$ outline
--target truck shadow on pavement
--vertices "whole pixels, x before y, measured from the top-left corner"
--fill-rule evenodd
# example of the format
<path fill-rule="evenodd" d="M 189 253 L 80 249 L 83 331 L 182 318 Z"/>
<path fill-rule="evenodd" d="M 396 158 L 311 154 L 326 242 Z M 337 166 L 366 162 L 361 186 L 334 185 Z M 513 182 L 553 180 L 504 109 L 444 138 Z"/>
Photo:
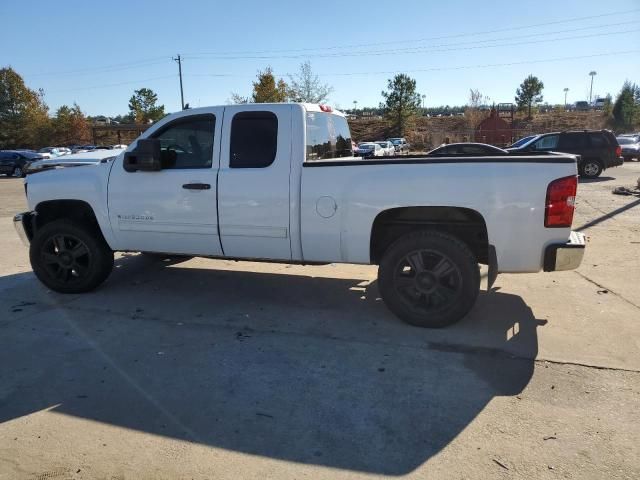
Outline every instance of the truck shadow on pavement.
<path fill-rule="evenodd" d="M 536 329 L 542 324 L 520 297 L 503 293 L 481 294 L 475 309 L 465 320 L 452 328 L 432 331 L 406 326 L 389 313 L 380 300 L 375 283 L 364 280 L 194 268 L 135 257 L 118 259 L 118 267 L 107 284 L 95 293 L 72 297 L 48 293 L 30 273 L 1 277 L 0 359 L 1 363 L 0 423 L 46 409 L 53 413 L 72 416 L 223 449 L 288 461 L 380 474 L 401 475 L 411 472 L 448 445 L 497 396 L 514 396 L 524 389 L 532 377 L 537 346 Z M 484 449 L 489 438 L 484 435 L 476 447 Z M 67 442 L 65 431 L 58 432 L 60 442 Z"/>

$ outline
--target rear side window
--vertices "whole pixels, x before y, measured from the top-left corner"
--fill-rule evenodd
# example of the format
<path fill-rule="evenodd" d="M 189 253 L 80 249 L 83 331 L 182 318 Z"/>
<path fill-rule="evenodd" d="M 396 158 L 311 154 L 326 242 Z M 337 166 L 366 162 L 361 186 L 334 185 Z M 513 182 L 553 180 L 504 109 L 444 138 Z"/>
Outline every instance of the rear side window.
<path fill-rule="evenodd" d="M 231 129 L 230 168 L 264 168 L 272 164 L 276 157 L 277 149 L 278 119 L 273 112 L 240 112 L 233 117 Z"/>
<path fill-rule="evenodd" d="M 534 148 L 537 150 L 551 150 L 557 148 L 558 145 L 559 135 L 549 135 L 537 140 L 534 144 Z"/>
<path fill-rule="evenodd" d="M 587 136 L 583 133 L 568 133 L 561 136 L 560 143 L 559 145 L 561 149 L 582 149 L 587 147 Z"/>
<path fill-rule="evenodd" d="M 158 133 L 154 134 L 153 138 L 160 140 L 162 152 L 171 153 L 171 158 L 176 160 L 164 165 L 162 169 L 177 169 L 210 168 L 212 164 L 215 124 L 215 116 L 207 114 L 179 119 L 162 128 Z"/>
<path fill-rule="evenodd" d="M 308 112 L 306 116 L 306 160 L 310 161 L 353 156 L 352 150 L 351 137 L 347 120 L 341 116 L 323 112 Z"/>
<path fill-rule="evenodd" d="M 591 146 L 595 148 L 600 148 L 607 147 L 608 145 L 607 139 L 602 134 L 596 133 L 594 133 L 589 135 L 590 143 L 591 141 Z"/>

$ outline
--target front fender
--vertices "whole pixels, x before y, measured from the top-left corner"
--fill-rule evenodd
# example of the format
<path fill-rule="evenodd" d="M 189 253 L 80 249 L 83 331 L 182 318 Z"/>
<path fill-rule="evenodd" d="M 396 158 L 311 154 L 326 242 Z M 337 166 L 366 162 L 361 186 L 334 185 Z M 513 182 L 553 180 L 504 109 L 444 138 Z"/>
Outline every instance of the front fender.
<path fill-rule="evenodd" d="M 48 170 L 27 177 L 26 186 L 29 209 L 37 212 L 38 205 L 48 201 L 63 200 L 75 200 L 84 202 L 91 207 L 104 237 L 108 245 L 113 248 L 115 241 L 108 214 L 107 189 L 109 173 L 112 162 L 81 166 L 71 168 Z"/>

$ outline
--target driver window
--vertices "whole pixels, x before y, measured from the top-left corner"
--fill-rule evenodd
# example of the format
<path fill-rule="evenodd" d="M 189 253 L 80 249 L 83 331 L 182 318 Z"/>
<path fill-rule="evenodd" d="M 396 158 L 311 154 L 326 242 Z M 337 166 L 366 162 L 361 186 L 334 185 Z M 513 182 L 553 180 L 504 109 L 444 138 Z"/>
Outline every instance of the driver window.
<path fill-rule="evenodd" d="M 208 114 L 180 119 L 166 126 L 158 133 L 152 136 L 160 141 L 162 155 L 175 160 L 168 165 L 163 165 L 163 169 L 179 169 L 210 168 L 212 164 L 215 123 L 215 116 Z"/>
<path fill-rule="evenodd" d="M 559 135 L 550 135 L 542 138 L 535 142 L 533 146 L 535 150 L 551 150 L 556 149 L 558 145 Z"/>

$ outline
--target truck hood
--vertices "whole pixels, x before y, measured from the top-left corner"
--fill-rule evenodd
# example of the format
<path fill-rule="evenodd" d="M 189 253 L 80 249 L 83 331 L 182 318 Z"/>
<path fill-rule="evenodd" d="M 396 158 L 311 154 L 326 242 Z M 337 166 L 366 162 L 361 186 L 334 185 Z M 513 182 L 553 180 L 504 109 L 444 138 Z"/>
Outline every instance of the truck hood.
<path fill-rule="evenodd" d="M 94 166 L 103 163 L 107 163 L 111 161 L 121 153 L 124 149 L 115 149 L 111 150 L 101 150 L 93 152 L 86 152 L 47 159 L 37 160 L 29 163 L 26 169 L 27 174 L 31 174 L 53 169 L 92 165 Z"/>
<path fill-rule="evenodd" d="M 99 207 L 106 206 L 106 188 L 110 171 L 114 163 L 112 160 L 88 165 L 75 165 L 83 168 L 54 167 L 41 170 L 36 174 L 28 174 L 25 180 L 29 209 L 33 211 L 40 202 L 60 199 L 75 200 L 82 200 L 93 206 L 95 205 Z"/>

